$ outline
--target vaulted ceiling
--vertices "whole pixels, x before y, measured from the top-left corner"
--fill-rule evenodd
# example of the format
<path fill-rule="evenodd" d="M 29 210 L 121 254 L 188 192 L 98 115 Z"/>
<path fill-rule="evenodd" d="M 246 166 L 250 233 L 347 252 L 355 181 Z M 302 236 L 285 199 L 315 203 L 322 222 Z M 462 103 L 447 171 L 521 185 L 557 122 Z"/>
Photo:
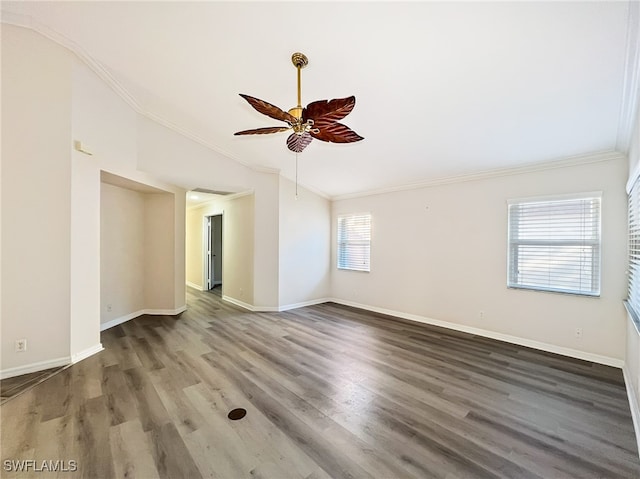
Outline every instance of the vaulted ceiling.
<path fill-rule="evenodd" d="M 254 111 L 237 93 L 253 95 L 286 109 L 296 105 L 296 72 L 289 58 L 298 50 L 309 56 L 309 66 L 302 71 L 302 102 L 356 95 L 356 109 L 343 121 L 366 139 L 355 144 L 337 145 L 314 141 L 299 157 L 299 181 L 332 197 L 495 169 L 515 167 L 595 152 L 624 149 L 622 138 L 629 133 L 625 108 L 629 58 L 628 35 L 634 21 L 629 2 L 408 2 L 2 2 L 3 19 L 20 14 L 39 29 L 54 32 L 105 68 L 145 112 L 172 123 L 213 148 L 247 165 L 279 169 L 288 178 L 294 178 L 295 155 L 285 147 L 287 132 L 269 136 L 235 137 L 234 131 L 278 124 Z"/>

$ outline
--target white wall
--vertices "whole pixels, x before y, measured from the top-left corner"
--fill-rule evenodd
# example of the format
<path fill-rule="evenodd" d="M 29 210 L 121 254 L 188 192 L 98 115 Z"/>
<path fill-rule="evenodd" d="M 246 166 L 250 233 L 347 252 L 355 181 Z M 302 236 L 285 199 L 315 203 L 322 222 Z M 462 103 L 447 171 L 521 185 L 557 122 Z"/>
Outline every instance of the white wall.
<path fill-rule="evenodd" d="M 208 202 L 198 207 L 190 208 L 187 212 L 187 221 L 186 240 L 188 247 L 186 251 L 187 279 L 191 285 L 201 289 L 206 289 L 204 282 L 204 238 L 203 231 L 205 216 L 222 215 L 222 289 L 224 297 L 250 307 L 254 306 L 254 288 L 255 284 L 254 269 L 255 264 L 254 257 L 254 224 L 255 220 L 254 213 L 255 198 L 253 194 L 241 194 L 240 196 L 222 197 Z"/>
<path fill-rule="evenodd" d="M 613 160 L 589 164 L 465 182 L 339 201 L 333 203 L 333 238 L 335 234 L 336 218 L 338 214 L 371 212 L 372 219 L 371 273 L 336 270 L 334 244 L 332 258 L 332 295 L 341 300 L 445 322 L 456 328 L 474 328 L 511 337 L 522 342 L 619 364 L 623 361 L 626 329 L 623 301 L 626 294 L 626 197 L 624 189 L 627 167 L 625 160 Z M 572 193 L 603 190 L 602 219 L 602 295 L 597 298 L 510 289 L 506 288 L 507 254 L 507 199 Z M 575 328 L 583 328 L 583 338 L 575 339 Z"/>
<path fill-rule="evenodd" d="M 280 177 L 275 174 L 257 174 L 254 179 L 254 254 L 254 263 L 253 267 L 254 273 L 254 306 L 258 309 L 277 309 L 279 298 L 278 288 L 279 280 L 279 186 Z"/>
<path fill-rule="evenodd" d="M 204 267 L 203 244 L 203 217 L 205 216 L 202 211 L 205 207 L 188 208 L 186 212 L 186 227 L 185 231 L 186 235 L 185 250 L 186 284 L 201 290 L 206 289 L 204 282 Z M 222 209 L 218 210 L 220 211 L 213 214 L 222 214 Z"/>
<path fill-rule="evenodd" d="M 72 309 L 76 305 L 76 315 L 72 314 L 71 334 L 75 341 L 74 353 L 82 355 L 82 351 L 95 351 L 95 344 L 99 342 L 99 324 L 140 311 L 126 296 L 120 297 L 118 293 L 125 290 L 106 290 L 100 285 L 109 275 L 101 274 L 100 260 L 101 228 L 101 171 L 109 172 L 130 180 L 123 188 L 135 190 L 139 188 L 164 192 L 165 202 L 160 232 L 161 238 L 171 234 L 171 239 L 165 239 L 162 260 L 159 265 L 145 266 L 143 271 L 161 267 L 164 275 L 155 279 L 161 283 L 162 298 L 145 296 L 143 310 L 179 310 L 185 307 L 184 273 L 184 189 L 161 182 L 154 176 L 138 170 L 139 138 L 137 133 L 138 116 L 123 100 L 85 65 L 76 60 L 73 69 L 73 141 L 79 141 L 94 154 L 90 156 L 73 150 L 72 192 L 76 199 L 72 206 L 72 241 L 74 245 L 72 263 Z M 145 239 L 150 236 L 146 230 L 154 224 L 149 222 L 158 214 L 155 206 L 150 206 L 150 194 L 144 194 Z M 105 311 L 106 303 L 112 304 L 112 312 Z M 108 299 L 101 297 L 101 292 L 108 295 Z M 145 141 L 153 141 L 153 137 L 146 137 Z"/>
<path fill-rule="evenodd" d="M 279 308 L 285 308 L 295 304 L 314 302 L 328 297 L 330 290 L 330 266 L 331 210 L 330 201 L 300 187 L 296 198 L 295 184 L 289 180 L 280 178 L 279 211 Z"/>
<path fill-rule="evenodd" d="M 182 302 L 177 305 L 174 290 L 176 286 L 174 282 L 176 263 L 174 259 L 175 249 L 175 225 L 174 194 L 145 194 L 144 225 L 144 246 L 145 264 L 144 287 L 145 309 L 158 310 L 173 310 L 184 303 L 184 280 L 182 280 Z M 182 260 L 181 265 L 184 272 L 184 255 L 181 251 Z M 183 279 L 183 275 L 178 276 Z"/>
<path fill-rule="evenodd" d="M 138 144 L 137 161 L 138 169 L 151 173 L 158 179 L 171 183 L 186 185 L 190 190 L 200 187 L 213 190 L 237 192 L 253 187 L 254 177 L 257 173 L 246 167 L 147 118 L 139 115 L 137 121 L 137 140 Z"/>
<path fill-rule="evenodd" d="M 138 169 L 140 139 L 137 114 L 109 87 L 67 50 L 30 30 L 2 24 L 2 243 L 2 360 L 0 375 L 5 377 L 81 359 L 100 350 L 100 171 L 106 170 L 175 195 L 172 217 L 175 236 L 172 240 L 173 288 L 169 295 L 174 310 L 184 307 L 184 190 L 160 181 L 155 177 Z M 14 341 L 19 338 L 28 338 L 28 352 L 18 354 L 14 352 Z M 72 149 L 73 140 L 79 140 L 94 153 L 91 157 Z M 163 139 L 148 133 L 142 140 L 146 143 L 162 143 Z M 30 285 L 39 287 L 39 301 L 33 301 Z M 164 155 L 178 164 L 180 156 Z"/>
<path fill-rule="evenodd" d="M 254 195 L 245 195 L 226 202 L 223 218 L 223 292 L 224 296 L 249 305 L 255 305 L 254 286 L 255 276 L 254 247 L 255 230 L 254 232 L 255 215 Z"/>
<path fill-rule="evenodd" d="M 252 297 L 254 306 L 263 309 L 278 308 L 278 218 L 279 174 L 254 171 L 218 153 L 140 115 L 138 119 L 138 168 L 166 181 L 173 181 L 192 189 L 199 187 L 214 190 L 237 192 L 252 190 L 254 194 L 254 253 Z"/>
<path fill-rule="evenodd" d="M 101 183 L 101 291 L 101 324 L 106 328 L 142 314 L 170 314 L 184 306 L 184 292 L 181 301 L 175 302 L 175 227 L 174 194 L 165 193 L 145 185 L 105 174 L 105 181 L 118 181 L 119 185 Z M 179 264 L 184 265 L 184 257 Z"/>
<path fill-rule="evenodd" d="M 76 59 L 72 71 L 72 137 L 68 139 L 70 144 L 76 139 L 93 152 L 93 157 L 72 149 L 72 230 L 71 234 L 72 252 L 71 281 L 71 345 L 72 355 L 83 356 L 100 349 L 99 329 L 101 317 L 100 292 L 100 215 L 101 169 L 118 170 L 123 177 L 134 171 L 136 166 L 136 114 L 85 65 Z"/>
<path fill-rule="evenodd" d="M 71 164 L 71 73 L 72 55 L 54 45 L 43 37 L 25 29 L 2 25 L 2 199 L 2 254 L 1 369 L 4 374 L 30 364 L 68 360 L 70 353 L 70 286 Z M 28 339 L 28 351 L 19 353 L 14 352 L 14 341 L 20 338 Z"/>
<path fill-rule="evenodd" d="M 101 324 L 145 309 L 145 193 L 102 183 L 101 192 Z"/>

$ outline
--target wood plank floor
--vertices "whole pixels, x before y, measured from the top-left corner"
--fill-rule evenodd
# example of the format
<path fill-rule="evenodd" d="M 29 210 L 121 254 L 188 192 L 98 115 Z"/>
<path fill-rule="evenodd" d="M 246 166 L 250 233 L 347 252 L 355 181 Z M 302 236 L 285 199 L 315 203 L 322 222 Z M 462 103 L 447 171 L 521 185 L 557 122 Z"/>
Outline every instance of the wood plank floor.
<path fill-rule="evenodd" d="M 45 370 L 0 380 L 0 404 L 34 386 L 56 374 L 67 366 L 62 366 L 60 367 L 52 368 Z"/>
<path fill-rule="evenodd" d="M 1 405 L 2 467 L 6 460 L 75 460 L 77 472 L 19 474 L 4 470 L 1 477 L 164 478 L 446 478 L 639 478 L 640 469 L 630 413 L 620 370 L 464 334 L 369 313 L 329 303 L 282 313 L 249 313 L 221 301 L 216 294 L 188 291 L 189 310 L 180 317 L 141 317 L 102 333 L 104 351 L 67 369 Z M 237 406 L 248 410 L 245 419 L 230 422 L 226 413 Z"/>

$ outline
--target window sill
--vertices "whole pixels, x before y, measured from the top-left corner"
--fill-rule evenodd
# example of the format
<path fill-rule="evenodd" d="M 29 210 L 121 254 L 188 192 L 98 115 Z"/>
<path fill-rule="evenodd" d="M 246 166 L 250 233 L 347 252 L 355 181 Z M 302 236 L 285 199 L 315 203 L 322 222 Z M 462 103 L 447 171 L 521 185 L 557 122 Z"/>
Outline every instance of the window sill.
<path fill-rule="evenodd" d="M 589 298 L 600 298 L 600 293 L 595 294 L 566 291 L 553 290 L 549 289 L 528 287 L 522 286 L 507 285 L 507 289 L 526 291 L 530 291 L 546 293 L 557 294 L 562 295 L 575 296 Z"/>

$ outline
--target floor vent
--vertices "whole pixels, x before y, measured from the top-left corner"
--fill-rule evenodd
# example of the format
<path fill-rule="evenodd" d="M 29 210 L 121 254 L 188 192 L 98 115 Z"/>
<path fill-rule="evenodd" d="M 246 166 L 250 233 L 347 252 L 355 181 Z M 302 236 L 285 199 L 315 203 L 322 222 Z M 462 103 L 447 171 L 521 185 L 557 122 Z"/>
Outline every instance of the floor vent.
<path fill-rule="evenodd" d="M 228 414 L 228 418 L 231 420 L 238 420 L 243 418 L 246 414 L 246 410 L 242 408 L 238 408 L 231 410 Z"/>

